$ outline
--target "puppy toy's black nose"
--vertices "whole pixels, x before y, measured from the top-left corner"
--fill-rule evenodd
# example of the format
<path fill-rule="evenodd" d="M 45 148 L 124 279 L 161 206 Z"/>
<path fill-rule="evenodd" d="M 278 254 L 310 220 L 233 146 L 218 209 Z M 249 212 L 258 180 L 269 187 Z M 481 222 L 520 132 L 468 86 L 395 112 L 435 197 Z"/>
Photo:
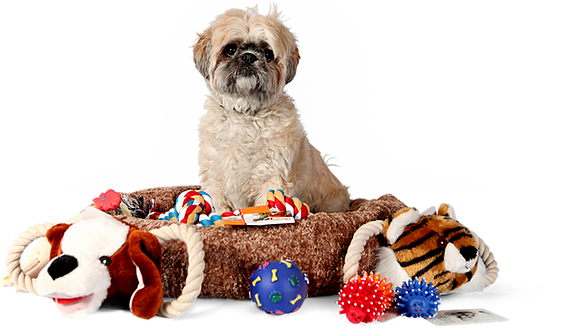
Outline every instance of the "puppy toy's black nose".
<path fill-rule="evenodd" d="M 257 58 L 254 54 L 250 53 L 244 53 L 241 57 L 242 60 L 247 63 L 250 64 L 254 63 L 257 59 Z"/>
<path fill-rule="evenodd" d="M 62 255 L 53 261 L 49 267 L 47 271 L 53 280 L 63 276 L 73 271 L 78 266 L 78 262 L 76 258 L 72 256 L 68 255 Z"/>

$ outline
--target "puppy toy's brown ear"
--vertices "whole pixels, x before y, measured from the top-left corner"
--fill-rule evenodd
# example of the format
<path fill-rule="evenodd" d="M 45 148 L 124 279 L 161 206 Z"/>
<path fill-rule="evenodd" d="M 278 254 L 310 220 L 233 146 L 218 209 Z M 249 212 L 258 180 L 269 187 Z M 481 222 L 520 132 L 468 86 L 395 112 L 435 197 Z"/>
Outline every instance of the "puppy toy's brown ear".
<path fill-rule="evenodd" d="M 61 242 L 65 232 L 72 225 L 68 224 L 63 223 L 57 224 L 51 227 L 46 233 L 46 238 L 51 246 L 50 255 L 50 259 L 51 259 L 61 254 L 62 250 L 61 249 Z"/>
<path fill-rule="evenodd" d="M 146 231 L 134 230 L 129 237 L 129 246 L 128 251 L 131 259 L 137 268 L 137 274 L 139 281 L 139 286 L 130 298 L 130 309 L 133 314 L 141 318 L 148 319 L 153 317 L 157 314 L 163 300 L 163 296 L 161 276 L 161 259 L 162 255 L 161 246 L 156 236 Z"/>

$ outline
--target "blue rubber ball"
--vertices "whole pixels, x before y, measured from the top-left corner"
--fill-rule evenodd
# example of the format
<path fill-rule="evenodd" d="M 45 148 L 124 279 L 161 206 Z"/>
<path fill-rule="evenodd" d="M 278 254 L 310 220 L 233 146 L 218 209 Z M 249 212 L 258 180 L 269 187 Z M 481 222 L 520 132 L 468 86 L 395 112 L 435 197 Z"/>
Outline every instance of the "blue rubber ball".
<path fill-rule="evenodd" d="M 263 311 L 271 314 L 280 315 L 297 311 L 307 297 L 308 278 L 297 266 L 294 262 L 288 260 L 263 262 L 252 274 L 250 279 L 251 285 L 250 292 L 250 296 L 253 302 Z"/>
<path fill-rule="evenodd" d="M 401 287 L 396 287 L 396 308 L 399 315 L 415 318 L 421 317 L 428 318 L 434 317 L 437 313 L 438 307 L 440 304 L 440 295 L 431 282 L 428 285 L 423 277 L 421 281 L 417 278 L 404 281 Z"/>

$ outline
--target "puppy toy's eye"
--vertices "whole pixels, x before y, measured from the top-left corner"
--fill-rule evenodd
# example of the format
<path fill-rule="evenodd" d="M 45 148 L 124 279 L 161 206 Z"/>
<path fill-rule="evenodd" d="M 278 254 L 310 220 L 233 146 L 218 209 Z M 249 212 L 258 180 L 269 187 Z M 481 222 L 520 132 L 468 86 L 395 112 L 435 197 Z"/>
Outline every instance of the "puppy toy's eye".
<path fill-rule="evenodd" d="M 111 264 L 111 259 L 107 256 L 103 256 L 99 258 L 100 261 L 103 265 L 108 266 Z"/>
<path fill-rule="evenodd" d="M 273 60 L 274 58 L 274 54 L 272 50 L 266 49 L 264 52 L 266 59 L 267 62 L 269 62 Z"/>
<path fill-rule="evenodd" d="M 229 44 L 224 48 L 223 52 L 226 56 L 231 57 L 235 54 L 237 50 L 237 46 L 233 44 Z"/>

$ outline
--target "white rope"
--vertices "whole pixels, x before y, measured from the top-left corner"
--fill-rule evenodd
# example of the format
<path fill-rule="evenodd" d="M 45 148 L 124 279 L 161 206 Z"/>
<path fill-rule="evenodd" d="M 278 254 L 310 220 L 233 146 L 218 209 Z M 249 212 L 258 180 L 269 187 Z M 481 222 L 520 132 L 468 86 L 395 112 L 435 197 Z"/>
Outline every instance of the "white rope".
<path fill-rule="evenodd" d="M 384 221 L 380 220 L 364 224 L 356 231 L 350 244 L 345 258 L 344 269 L 344 275 L 343 282 L 345 283 L 350 279 L 357 275 L 359 264 L 366 242 L 373 236 L 380 234 L 382 231 Z M 474 232 L 472 232 L 478 243 L 479 249 L 478 247 L 479 253 L 486 267 L 486 273 L 483 275 L 487 282 L 486 287 L 494 283 L 497 279 L 499 270 L 493 254 L 483 240 L 477 236 Z"/>
<path fill-rule="evenodd" d="M 484 276 L 486 283 L 485 287 L 489 286 L 495 282 L 498 276 L 499 270 L 493 254 L 483 240 L 477 236 L 474 232 L 471 232 L 477 240 L 478 244 L 478 249 L 480 256 L 484 263 L 486 268 L 486 272 Z"/>
<path fill-rule="evenodd" d="M 188 274 L 185 286 L 182 291 L 182 295 L 178 299 L 171 302 L 163 302 L 158 314 L 163 317 L 172 318 L 182 315 L 192 306 L 200 294 L 202 284 L 204 277 L 204 267 L 205 269 L 203 244 L 195 227 L 191 227 L 185 224 L 174 224 L 154 230 L 150 231 L 159 239 L 160 243 L 176 239 L 182 240 L 186 243 L 189 261 Z"/>
<path fill-rule="evenodd" d="M 20 262 L 21 256 L 29 244 L 30 244 L 35 240 L 45 236 L 47 230 L 54 225 L 50 223 L 46 223 L 44 224 L 37 224 L 36 226 L 30 227 L 25 231 L 21 233 L 17 239 L 13 242 L 12 246 L 8 251 L 8 256 L 6 262 L 8 275 L 16 286 L 24 290 L 26 290 L 34 294 L 37 294 L 36 287 L 36 279 L 29 276 L 23 270 Z"/>
<path fill-rule="evenodd" d="M 367 240 L 376 235 L 380 234 L 382 231 L 384 221 L 380 220 L 366 223 L 356 231 L 350 244 L 345 258 L 344 269 L 344 275 L 343 282 L 346 283 L 350 279 L 357 275 L 359 264 Z"/>

